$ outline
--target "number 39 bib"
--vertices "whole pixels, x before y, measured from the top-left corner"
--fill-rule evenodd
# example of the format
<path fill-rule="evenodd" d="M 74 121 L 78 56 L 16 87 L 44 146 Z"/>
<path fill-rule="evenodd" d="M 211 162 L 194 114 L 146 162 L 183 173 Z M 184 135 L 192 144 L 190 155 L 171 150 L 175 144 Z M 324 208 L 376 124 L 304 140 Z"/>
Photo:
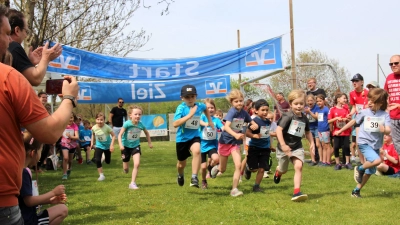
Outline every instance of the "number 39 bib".
<path fill-rule="evenodd" d="M 364 117 L 364 130 L 368 132 L 379 132 L 379 125 L 383 125 L 384 123 L 384 117 L 373 117 L 368 116 Z"/>
<path fill-rule="evenodd" d="M 302 137 L 305 131 L 305 123 L 300 121 L 294 120 L 292 120 L 288 130 L 288 133 L 295 136 L 300 137 Z"/>
<path fill-rule="evenodd" d="M 190 129 L 197 129 L 199 128 L 200 116 L 193 116 L 193 117 L 186 121 L 185 126 L 185 128 Z"/>
<path fill-rule="evenodd" d="M 216 140 L 217 138 L 217 134 L 216 129 L 212 129 L 211 127 L 204 127 L 202 134 L 202 139 L 205 140 Z"/>

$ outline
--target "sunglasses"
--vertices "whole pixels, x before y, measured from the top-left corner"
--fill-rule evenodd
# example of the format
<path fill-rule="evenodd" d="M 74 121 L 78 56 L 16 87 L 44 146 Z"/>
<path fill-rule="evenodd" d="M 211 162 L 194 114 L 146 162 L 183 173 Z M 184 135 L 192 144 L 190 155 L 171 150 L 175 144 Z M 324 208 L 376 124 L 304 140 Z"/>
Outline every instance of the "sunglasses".
<path fill-rule="evenodd" d="M 121 101 L 123 102 L 118 102 L 121 103 L 123 104 L 125 102 Z"/>
<path fill-rule="evenodd" d="M 392 62 L 394 63 L 389 63 L 389 66 L 398 65 L 400 62 Z"/>

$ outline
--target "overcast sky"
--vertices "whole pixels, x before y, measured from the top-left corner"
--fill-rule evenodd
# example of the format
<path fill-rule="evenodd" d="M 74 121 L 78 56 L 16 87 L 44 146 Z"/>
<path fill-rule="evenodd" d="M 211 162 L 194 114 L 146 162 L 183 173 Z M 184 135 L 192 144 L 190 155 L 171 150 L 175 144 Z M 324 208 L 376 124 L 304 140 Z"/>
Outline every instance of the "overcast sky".
<path fill-rule="evenodd" d="M 241 46 L 246 46 L 277 36 L 284 34 L 282 42 L 283 53 L 290 50 L 289 0 L 176 0 L 170 7 L 170 13 L 166 16 L 160 16 L 161 11 L 165 5 L 153 5 L 151 9 L 142 8 L 137 11 L 131 21 L 130 29 L 144 28 L 147 32 L 152 34 L 151 40 L 139 51 L 129 54 L 130 57 L 145 58 L 173 58 L 208 55 L 237 48 L 237 30 L 240 30 Z M 380 54 L 380 63 L 386 75 L 391 72 L 388 63 L 391 55 L 400 53 L 400 41 L 399 16 L 400 0 L 337 0 L 333 1 L 317 0 L 293 0 L 295 36 L 295 51 L 317 49 L 327 54 L 329 58 L 337 59 L 341 65 L 349 70 L 352 75 L 358 73 L 362 74 L 366 83 L 372 80 L 377 80 L 377 54 Z M 146 4 L 156 3 L 160 0 L 146 0 Z M 381 72 L 380 79 L 380 85 L 384 84 L 384 77 Z"/>

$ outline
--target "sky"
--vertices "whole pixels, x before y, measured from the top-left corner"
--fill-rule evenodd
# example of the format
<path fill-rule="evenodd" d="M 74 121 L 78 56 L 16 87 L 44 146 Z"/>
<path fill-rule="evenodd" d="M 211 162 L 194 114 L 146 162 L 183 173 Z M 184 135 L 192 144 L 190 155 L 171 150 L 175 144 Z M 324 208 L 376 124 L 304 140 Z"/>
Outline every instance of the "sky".
<path fill-rule="evenodd" d="M 283 34 L 282 45 L 282 59 L 285 52 L 290 52 L 290 31 L 289 0 L 177 0 L 169 6 L 169 15 L 160 16 L 161 10 L 166 6 L 162 4 L 157 5 L 158 0 L 146 0 L 145 5 L 153 5 L 150 9 L 142 8 L 136 11 L 130 22 L 128 29 L 138 29 L 142 28 L 152 35 L 151 39 L 141 50 L 130 53 L 128 57 L 143 58 L 179 58 L 208 55 L 229 50 L 236 49 L 238 44 L 237 30 L 240 30 L 240 46 L 247 46 Z M 400 8 L 398 0 L 387 0 L 383 1 L 371 0 L 293 0 L 295 52 L 314 49 L 325 53 L 328 57 L 339 61 L 340 65 L 348 69 L 351 75 L 359 73 L 364 77 L 365 84 L 373 80 L 377 81 L 377 54 L 379 54 L 379 62 L 386 76 L 391 72 L 388 62 L 393 54 L 400 54 L 400 29 L 397 29 Z M 385 78 L 381 71 L 378 82 L 383 86 Z M 256 73 L 248 75 L 252 78 L 261 74 Z"/>

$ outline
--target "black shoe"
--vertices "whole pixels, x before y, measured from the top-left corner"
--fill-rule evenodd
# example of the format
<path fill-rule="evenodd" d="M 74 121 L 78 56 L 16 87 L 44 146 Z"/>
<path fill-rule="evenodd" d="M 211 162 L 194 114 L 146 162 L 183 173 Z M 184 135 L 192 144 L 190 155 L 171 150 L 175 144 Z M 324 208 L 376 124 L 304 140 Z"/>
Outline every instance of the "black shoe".
<path fill-rule="evenodd" d="M 278 173 L 275 171 L 274 176 L 274 182 L 275 184 L 279 184 L 280 180 L 281 180 L 281 176 L 277 176 L 276 174 Z"/>
<path fill-rule="evenodd" d="M 177 182 L 179 186 L 183 186 L 184 184 L 184 177 L 179 175 L 178 174 L 177 181 Z"/>
<path fill-rule="evenodd" d="M 251 178 L 251 172 L 248 168 L 247 164 L 246 163 L 244 174 L 245 179 L 248 180 Z"/>
<path fill-rule="evenodd" d="M 354 179 L 356 182 L 356 183 L 360 184 L 362 183 L 362 179 L 365 172 L 365 170 L 359 170 L 359 166 L 355 166 L 357 167 L 354 167 Z"/>
<path fill-rule="evenodd" d="M 360 190 L 357 191 L 353 190 L 351 194 L 352 197 L 361 198 L 362 198 L 360 194 Z"/>
<path fill-rule="evenodd" d="M 191 181 L 190 185 L 191 187 L 195 187 L 199 188 L 199 185 L 198 178 L 196 177 L 192 178 L 191 177 Z"/>

